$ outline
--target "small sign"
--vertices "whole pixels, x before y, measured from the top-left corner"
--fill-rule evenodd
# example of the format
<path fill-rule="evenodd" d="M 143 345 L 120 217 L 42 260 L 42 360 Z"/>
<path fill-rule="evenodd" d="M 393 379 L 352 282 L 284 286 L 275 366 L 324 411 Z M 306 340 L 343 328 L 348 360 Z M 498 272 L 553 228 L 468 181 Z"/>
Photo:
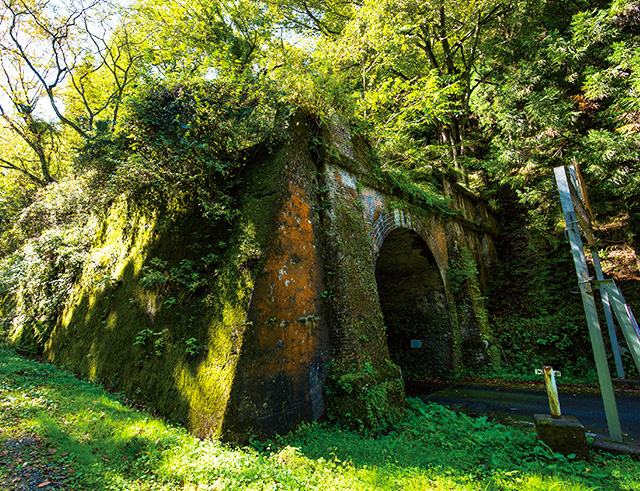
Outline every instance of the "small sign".
<path fill-rule="evenodd" d="M 410 345 L 411 349 L 418 349 L 422 348 L 423 342 L 421 339 L 411 339 L 410 341 Z"/>
<path fill-rule="evenodd" d="M 543 375 L 544 373 L 543 369 L 535 369 L 534 372 L 537 375 Z M 561 371 L 557 370 L 553 370 L 554 373 L 556 377 L 561 377 Z"/>

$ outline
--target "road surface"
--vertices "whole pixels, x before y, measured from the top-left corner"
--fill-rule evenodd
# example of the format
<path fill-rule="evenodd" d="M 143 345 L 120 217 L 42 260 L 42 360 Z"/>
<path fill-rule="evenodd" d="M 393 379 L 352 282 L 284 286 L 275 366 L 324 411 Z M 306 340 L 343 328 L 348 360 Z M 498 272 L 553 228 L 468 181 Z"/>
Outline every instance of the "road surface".
<path fill-rule="evenodd" d="M 536 391 L 518 390 L 490 387 L 466 386 L 451 386 L 428 393 L 424 388 L 413 395 L 427 402 L 434 402 L 455 408 L 467 410 L 476 413 L 493 415 L 499 418 L 506 416 L 533 421 L 533 413 L 549 413 L 547 398 L 544 388 Z M 588 431 L 600 434 L 607 434 L 607 426 L 602 401 L 599 395 L 566 393 L 560 388 L 560 403 L 563 414 L 572 415 L 578 418 Z M 623 432 L 634 439 L 640 439 L 640 396 L 620 395 L 616 396 Z"/>

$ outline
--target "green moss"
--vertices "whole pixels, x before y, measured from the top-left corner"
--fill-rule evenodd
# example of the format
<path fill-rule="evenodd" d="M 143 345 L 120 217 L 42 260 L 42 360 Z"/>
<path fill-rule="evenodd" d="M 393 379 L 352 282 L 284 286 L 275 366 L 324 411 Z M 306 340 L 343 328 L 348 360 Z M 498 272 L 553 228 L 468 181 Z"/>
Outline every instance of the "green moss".
<path fill-rule="evenodd" d="M 0 294 L 0 341 L 10 341 L 8 338 L 16 306 L 15 305 L 15 297 L 8 292 L 4 292 L 3 294 Z"/>
<path fill-rule="evenodd" d="M 378 303 L 371 245 L 362 216 L 362 211 L 354 202 L 344 202 L 338 197 L 332 211 L 325 216 L 327 233 L 326 244 L 327 285 L 333 294 L 328 300 L 334 332 L 335 353 L 330 367 L 327 392 L 329 417 L 349 426 L 376 432 L 388 429 L 402 413 L 404 405 L 404 386 L 399 367 L 389 360 L 385 329 Z"/>
<path fill-rule="evenodd" d="M 396 168 L 377 168 L 375 174 L 378 180 L 391 195 L 400 196 L 409 202 L 419 207 L 424 211 L 425 209 L 433 211 L 442 216 L 454 216 L 460 213 L 451 206 L 450 199 L 446 197 L 441 193 L 435 190 L 433 186 L 426 183 L 417 182 L 412 179 L 401 170 Z"/>
<path fill-rule="evenodd" d="M 398 423 L 404 413 L 404 386 L 399 368 L 389 360 L 380 368 L 374 368 L 370 362 L 365 362 L 354 370 L 336 367 L 331 372 L 330 384 L 327 392 L 332 401 L 330 418 L 361 430 L 375 434 L 388 430 Z"/>
<path fill-rule="evenodd" d="M 447 291 L 447 302 L 449 317 L 451 324 L 452 333 L 451 342 L 453 373 L 453 377 L 459 377 L 464 371 L 462 351 L 463 353 L 463 342 L 460 323 L 458 318 L 457 307 L 455 297 L 451 292 Z"/>
<path fill-rule="evenodd" d="M 485 299 L 481 292 L 477 264 L 469 248 L 465 246 L 460 246 L 451 258 L 447 274 L 456 303 L 458 322 L 471 323 L 476 326 L 482 342 L 488 344 L 487 351 L 492 368 L 497 369 L 500 365 L 500 352 L 489 322 L 488 312 L 485 305 Z M 458 334 L 458 349 L 462 349 L 462 340 Z"/>
<path fill-rule="evenodd" d="M 282 162 L 276 158 L 254 168 L 247 176 L 239 214 L 233 227 L 224 226 L 214 227 L 196 213 L 180 214 L 172 211 L 170 223 L 160 213 L 137 207 L 123 198 L 112 207 L 92 248 L 81 275 L 69 297 L 66 307 L 46 347 L 46 357 L 92 380 L 98 380 L 157 410 L 171 419 L 187 423 L 190 429 L 200 436 L 220 436 L 245 333 L 248 327 L 247 316 L 256 273 L 259 269 L 263 248 L 270 234 L 278 177 Z M 177 281 L 149 281 L 150 272 L 173 271 Z M 190 338 L 206 348 L 195 356 L 186 346 Z M 198 275 L 192 283 L 189 275 Z"/>

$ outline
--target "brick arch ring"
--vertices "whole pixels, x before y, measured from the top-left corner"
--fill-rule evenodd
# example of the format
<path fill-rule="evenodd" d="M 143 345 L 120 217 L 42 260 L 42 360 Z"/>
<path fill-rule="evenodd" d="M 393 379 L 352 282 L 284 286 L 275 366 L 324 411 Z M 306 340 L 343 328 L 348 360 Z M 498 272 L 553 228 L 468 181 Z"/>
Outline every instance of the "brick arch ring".
<path fill-rule="evenodd" d="M 444 282 L 445 280 L 445 269 L 433 252 L 430 242 L 424 235 L 427 228 L 423 220 L 410 214 L 408 211 L 401 209 L 393 209 L 391 213 L 385 211 L 373 222 L 370 237 L 373 246 L 374 260 L 377 260 L 385 239 L 392 231 L 402 228 L 411 230 L 420 236 L 432 254 L 435 260 Z"/>

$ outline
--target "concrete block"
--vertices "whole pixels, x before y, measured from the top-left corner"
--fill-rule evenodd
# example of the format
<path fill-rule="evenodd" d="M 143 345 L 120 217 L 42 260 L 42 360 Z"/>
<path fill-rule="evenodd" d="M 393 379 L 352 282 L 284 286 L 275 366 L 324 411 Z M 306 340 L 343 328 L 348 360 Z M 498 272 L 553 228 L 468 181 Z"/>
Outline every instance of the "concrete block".
<path fill-rule="evenodd" d="M 588 455 L 588 445 L 586 440 L 584 427 L 575 416 L 563 416 L 559 418 L 554 418 L 546 414 L 536 414 L 534 417 L 537 434 L 539 439 L 546 443 L 552 450 L 566 455 L 574 453 L 577 457 L 584 458 Z"/>

